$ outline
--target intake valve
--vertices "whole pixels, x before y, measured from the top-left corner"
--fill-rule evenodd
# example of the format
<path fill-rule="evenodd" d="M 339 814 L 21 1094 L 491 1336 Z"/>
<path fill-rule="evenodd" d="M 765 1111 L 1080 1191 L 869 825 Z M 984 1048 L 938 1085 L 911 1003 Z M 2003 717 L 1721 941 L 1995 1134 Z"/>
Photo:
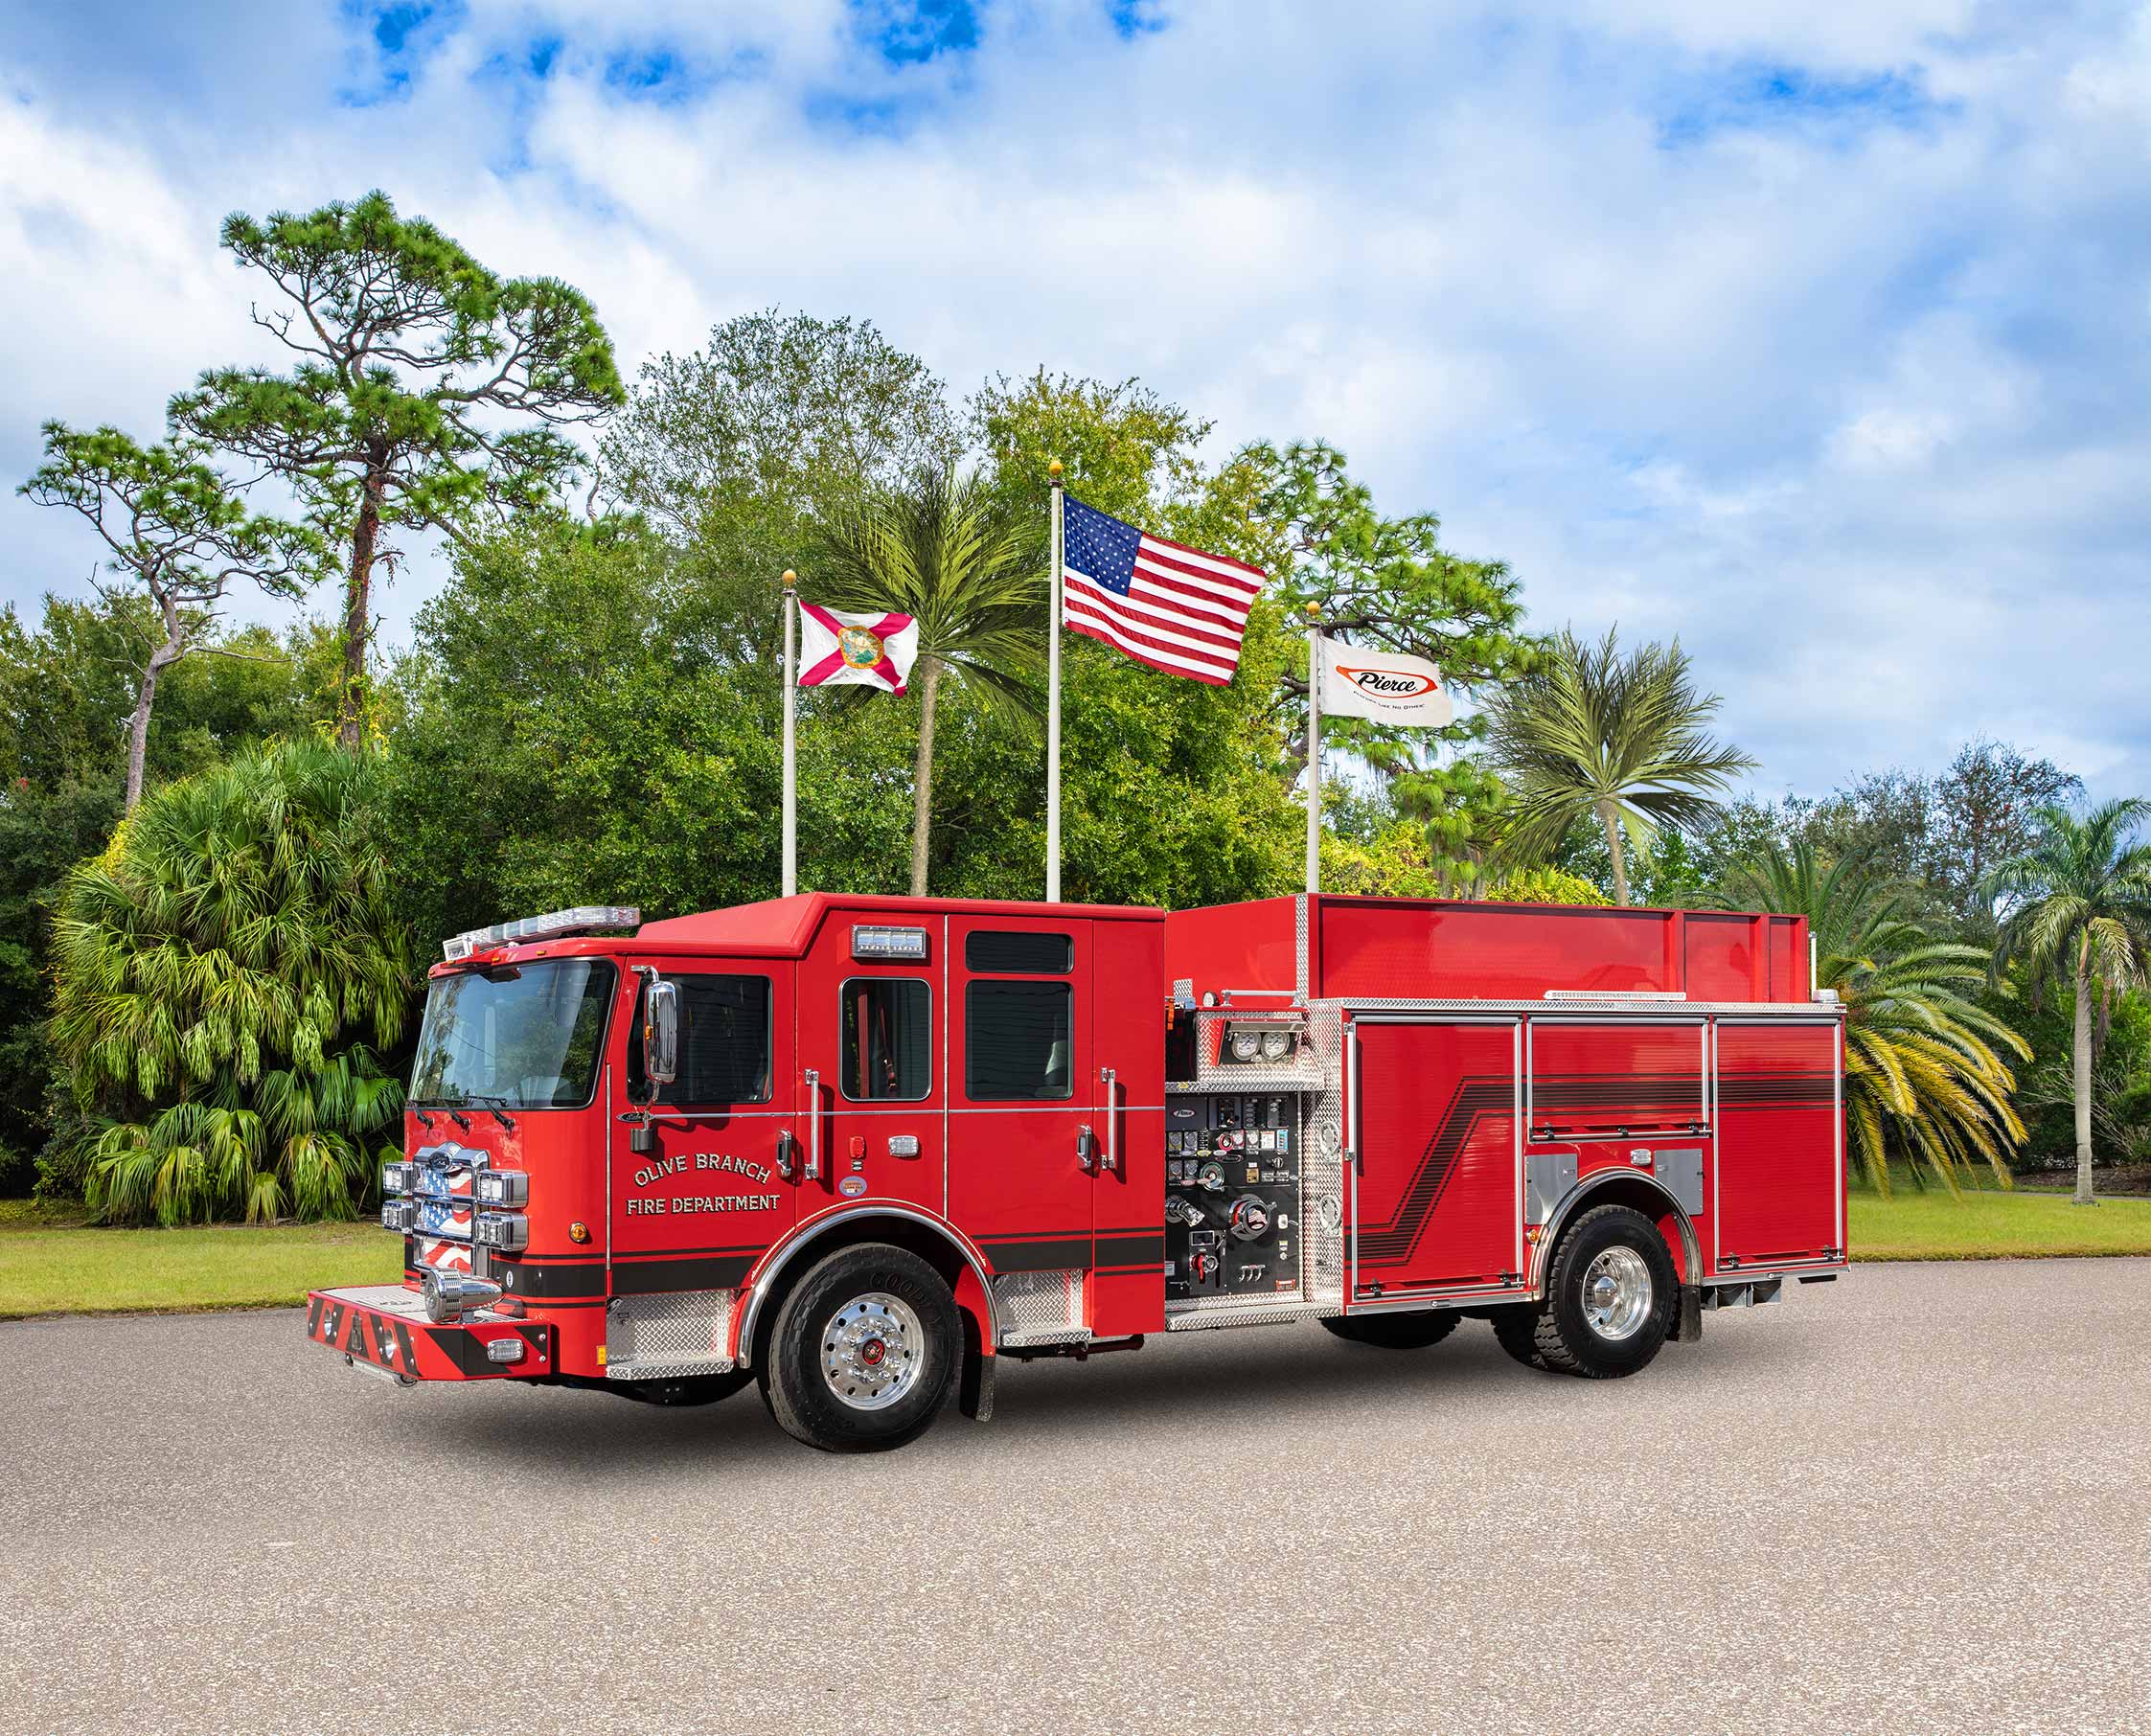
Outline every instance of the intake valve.
<path fill-rule="evenodd" d="M 1245 1242 L 1251 1242 L 1263 1236 L 1270 1226 L 1270 1207 L 1256 1196 L 1245 1195 L 1233 1203 L 1228 1220 L 1228 1228 L 1233 1238 Z"/>

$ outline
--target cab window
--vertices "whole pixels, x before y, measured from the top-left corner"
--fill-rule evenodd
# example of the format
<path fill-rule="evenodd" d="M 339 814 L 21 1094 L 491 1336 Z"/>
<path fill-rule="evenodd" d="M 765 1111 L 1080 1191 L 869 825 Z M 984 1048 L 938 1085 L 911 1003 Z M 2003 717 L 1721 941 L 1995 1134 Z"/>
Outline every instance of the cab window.
<path fill-rule="evenodd" d="M 926 980 L 913 978 L 852 978 L 841 985 L 842 1069 L 839 1084 L 846 1098 L 853 1101 L 918 1101 L 930 1095 L 932 1064 L 930 987 Z"/>
<path fill-rule="evenodd" d="M 759 975 L 666 972 L 666 979 L 676 986 L 681 1017 L 676 1078 L 658 1089 L 653 1100 L 678 1107 L 740 1105 L 770 1101 L 772 1070 L 771 980 Z M 642 1043 L 631 1034 L 628 1057 L 629 1091 L 639 1101 L 652 1101 L 644 1072 Z M 639 997 L 634 1031 L 640 1033 L 641 1020 Z"/>
<path fill-rule="evenodd" d="M 1015 980 L 974 980 L 966 986 L 965 1021 L 965 1092 L 973 1102 L 1065 1101 L 1072 1096 L 1072 990 L 1068 983 Z"/>

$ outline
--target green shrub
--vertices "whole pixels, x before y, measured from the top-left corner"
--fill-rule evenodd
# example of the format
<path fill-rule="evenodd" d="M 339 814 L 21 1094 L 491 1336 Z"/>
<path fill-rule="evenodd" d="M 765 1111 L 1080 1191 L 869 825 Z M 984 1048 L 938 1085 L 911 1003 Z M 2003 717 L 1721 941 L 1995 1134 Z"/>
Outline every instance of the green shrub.
<path fill-rule="evenodd" d="M 172 1223 L 242 1215 L 252 1221 L 353 1217 L 378 1172 L 366 1141 L 397 1121 L 403 1091 L 374 1058 L 399 1039 L 411 1003 L 411 940 L 391 910 L 388 867 L 376 822 L 378 763 L 309 742 L 270 747 L 153 792 L 122 826 L 104 855 L 69 875 L 57 924 L 53 1038 L 78 1103 L 99 1124 L 85 1161 L 84 1197 L 104 1218 Z"/>

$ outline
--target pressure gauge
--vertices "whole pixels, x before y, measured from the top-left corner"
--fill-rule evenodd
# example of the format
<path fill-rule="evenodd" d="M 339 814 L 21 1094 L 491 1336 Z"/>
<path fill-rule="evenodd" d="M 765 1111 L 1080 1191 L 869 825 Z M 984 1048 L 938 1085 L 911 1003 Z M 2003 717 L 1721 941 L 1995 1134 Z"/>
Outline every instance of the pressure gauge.
<path fill-rule="evenodd" d="M 1263 1058 L 1270 1062 L 1283 1062 L 1293 1053 L 1293 1039 L 1292 1033 L 1280 1030 L 1273 1030 L 1263 1033 L 1261 1042 Z"/>
<path fill-rule="evenodd" d="M 1229 1053 L 1235 1062 L 1247 1062 L 1255 1061 L 1260 1053 L 1262 1042 L 1261 1034 L 1251 1029 L 1235 1029 L 1229 1033 Z"/>

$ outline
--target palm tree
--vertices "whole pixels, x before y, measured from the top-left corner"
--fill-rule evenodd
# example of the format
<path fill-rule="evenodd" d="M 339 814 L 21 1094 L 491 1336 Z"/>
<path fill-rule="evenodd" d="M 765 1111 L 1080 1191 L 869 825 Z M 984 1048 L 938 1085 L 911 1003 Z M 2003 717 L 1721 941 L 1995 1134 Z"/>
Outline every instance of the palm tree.
<path fill-rule="evenodd" d="M 1613 628 L 1595 644 L 1586 644 L 1566 629 L 1555 639 L 1545 666 L 1496 692 L 1489 706 L 1489 742 L 1494 765 L 1506 776 L 1515 801 L 1504 828 L 1509 847 L 1521 857 L 1548 855 L 1577 818 L 1591 812 L 1602 826 L 1611 854 L 1617 904 L 1630 903 L 1622 834 L 1633 848 L 1642 849 L 1659 824 L 1696 826 L 1719 812 L 1714 797 L 1757 762 L 1706 735 L 1705 726 L 1720 703 L 1718 696 L 1698 693 L 1690 677 L 1690 660 L 1680 646 L 1644 645 L 1624 657 L 1617 651 Z"/>
<path fill-rule="evenodd" d="M 1720 907 L 1807 916 L 1817 950 L 1816 987 L 1833 989 L 1845 1008 L 1845 1116 L 1853 1151 L 1870 1185 L 1888 1194 L 1888 1154 L 1895 1149 L 1956 1193 L 1959 1171 L 1983 1160 L 2003 1187 L 2011 1185 L 2006 1155 L 2025 1135 L 2012 1098 L 2017 1081 L 1998 1048 L 2029 1059 L 2030 1049 L 2020 1036 L 1970 997 L 1987 978 L 1988 955 L 1979 948 L 1937 941 L 1912 918 L 1913 893 L 1880 880 L 1856 857 L 1824 864 L 1804 839 L 1788 849 L 1776 844 L 1732 870 L 1713 902 Z"/>
<path fill-rule="evenodd" d="M 916 897 L 927 892 L 936 704 L 944 675 L 955 674 L 993 709 L 1019 715 L 1036 711 L 1034 685 L 1041 660 L 1047 593 L 1039 540 L 1004 510 L 978 477 L 957 478 L 943 468 L 921 469 L 906 490 L 880 491 L 832 515 L 819 539 L 813 591 L 834 607 L 895 610 L 917 618 L 920 643 L 915 670 L 920 697 L 909 891 Z"/>
<path fill-rule="evenodd" d="M 401 1083 L 383 1075 L 362 1035 L 383 1050 L 397 1042 L 410 1003 L 410 938 L 393 909 L 377 819 L 378 761 L 308 742 L 272 747 L 150 792 L 102 856 L 69 875 L 57 921 L 52 1039 L 81 1104 L 105 1123 L 91 1154 L 85 1193 L 104 1217 L 169 1223 L 222 1216 L 350 1218 L 378 1173 L 369 1137 L 393 1128 L 403 1098 Z"/>
<path fill-rule="evenodd" d="M 2029 849 L 1999 865 L 1984 882 L 1983 892 L 2007 903 L 1996 954 L 1996 966 L 2020 957 L 2036 974 L 2059 976 L 2073 990 L 2073 1082 L 2077 1163 L 2074 1203 L 2093 1204 L 2093 991 L 2115 993 L 2143 982 L 2151 939 L 2151 845 L 2136 841 L 2136 830 L 2151 812 L 2151 801 L 2130 799 L 2107 802 L 2080 818 L 2066 808 L 2051 805 L 2037 811 L 2038 839 Z"/>

